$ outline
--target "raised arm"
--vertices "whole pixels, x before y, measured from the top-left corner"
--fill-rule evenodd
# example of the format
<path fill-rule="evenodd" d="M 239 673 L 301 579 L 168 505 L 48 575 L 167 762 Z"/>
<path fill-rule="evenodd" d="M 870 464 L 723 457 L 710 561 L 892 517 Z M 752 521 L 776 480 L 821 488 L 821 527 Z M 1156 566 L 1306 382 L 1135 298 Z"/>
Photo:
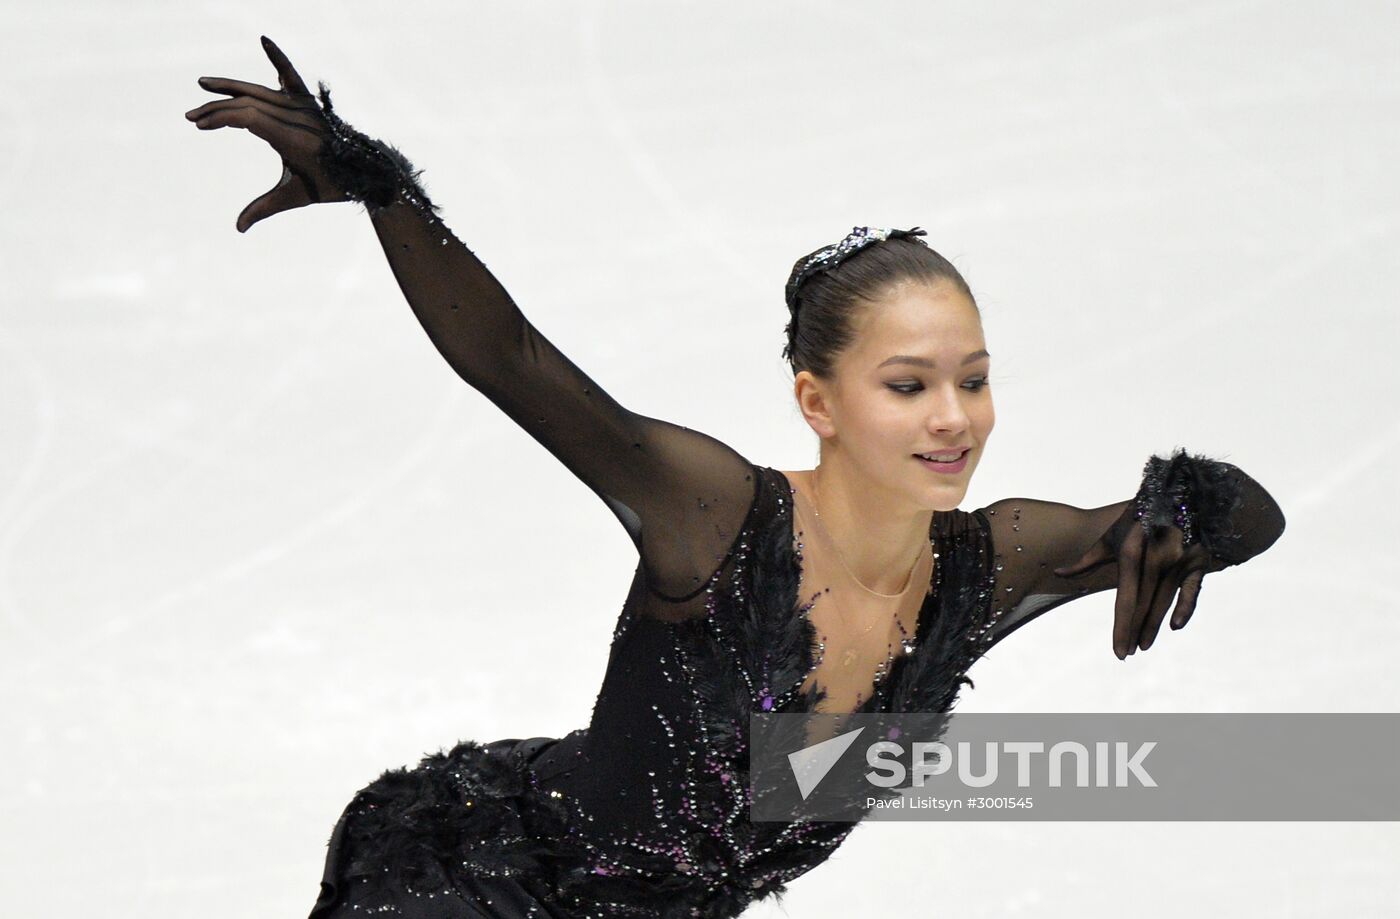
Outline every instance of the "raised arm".
<path fill-rule="evenodd" d="M 500 408 L 589 487 L 613 510 L 637 546 L 652 586 L 665 595 L 683 594 L 708 579 L 747 511 L 754 492 L 751 463 L 733 449 L 706 434 L 627 410 L 561 352 L 527 319 L 492 273 L 438 218 L 399 194 L 390 205 L 372 212 L 373 224 L 402 292 L 434 345 L 456 373 Z"/>
<path fill-rule="evenodd" d="M 240 127 L 268 141 L 283 158 L 283 177 L 276 186 L 247 206 L 237 220 L 240 233 L 267 216 L 312 203 L 354 200 L 364 204 L 401 290 L 434 345 L 458 375 L 505 412 L 600 497 L 623 524 L 638 549 L 649 588 L 669 600 L 692 595 L 720 565 L 753 500 L 756 471 L 743 456 L 716 439 L 681 426 L 640 415 L 621 406 L 536 329 L 485 265 L 444 225 L 407 158 L 390 145 L 357 132 L 334 113 L 328 87 L 321 83 L 319 105 L 283 53 L 266 37 L 262 44 L 279 73 L 280 90 L 229 79 L 200 79 L 202 87 L 231 96 L 185 113 L 201 128 Z"/>
<path fill-rule="evenodd" d="M 1170 625 L 1178 630 L 1190 619 L 1203 576 L 1243 562 L 1266 550 L 1282 534 L 1286 520 L 1276 501 L 1257 482 L 1234 465 L 1177 450 L 1171 458 L 1153 457 L 1146 465 L 1137 495 L 1129 500 L 1087 510 L 1056 502 L 1019 498 L 1003 499 L 974 512 L 989 530 L 996 559 L 995 600 L 1001 612 L 992 632 L 992 642 L 999 641 L 1032 619 L 1068 601 L 1109 588 L 1117 588 L 1112 649 L 1121 658 L 1152 645 L 1174 596 L 1180 592 Z"/>

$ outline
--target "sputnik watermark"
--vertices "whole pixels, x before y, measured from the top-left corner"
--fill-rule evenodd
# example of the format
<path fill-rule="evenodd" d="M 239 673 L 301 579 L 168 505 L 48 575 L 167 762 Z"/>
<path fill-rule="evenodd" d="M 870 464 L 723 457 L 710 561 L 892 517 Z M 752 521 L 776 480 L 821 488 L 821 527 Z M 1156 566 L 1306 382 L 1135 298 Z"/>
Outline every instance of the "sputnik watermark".
<path fill-rule="evenodd" d="M 1015 758 L 1017 787 L 1031 787 L 1033 765 L 1045 771 L 1045 783 L 1050 787 L 1063 787 L 1066 758 L 1072 762 L 1074 784 L 1080 787 L 1127 787 L 1131 779 L 1144 787 L 1156 787 L 1156 783 L 1143 767 L 1143 760 L 1157 744 L 1155 740 L 1139 743 L 1131 749 L 1128 742 L 1095 742 L 1092 753 L 1085 744 L 1075 741 L 1059 741 L 1047 751 L 1044 741 L 984 742 L 981 772 L 977 772 L 971 742 L 957 743 L 957 756 L 953 758 L 951 746 L 941 741 L 912 743 L 913 768 L 906 768 L 900 760 L 906 749 L 893 741 L 880 741 L 867 748 L 867 763 L 875 768 L 865 775 L 873 785 L 890 788 L 900 787 L 910 780 L 915 787 L 923 787 L 930 778 L 948 773 L 955 761 L 959 781 L 966 786 L 979 788 L 993 785 L 999 780 L 1003 752 Z"/>
<path fill-rule="evenodd" d="M 924 787 L 931 778 L 944 775 L 956 767 L 959 783 L 970 788 L 985 788 L 998 782 L 1004 758 L 1013 758 L 1018 788 L 1031 787 L 1033 769 L 1042 770 L 1047 787 L 1064 787 L 1067 759 L 1072 783 L 1080 787 L 1125 787 L 1132 781 L 1145 788 L 1158 785 L 1144 767 L 1144 760 L 1158 742 L 1151 740 L 1132 745 L 1126 742 L 1095 742 L 1092 747 L 1077 741 L 1062 740 L 1048 747 L 1041 741 L 987 741 L 982 744 L 980 764 L 971 742 L 962 741 L 954 747 L 943 741 L 917 741 L 907 746 L 886 739 L 865 746 L 865 762 L 872 768 L 863 775 L 871 784 L 881 788 Z M 788 754 L 788 760 L 802 797 L 806 799 L 843 754 L 867 728 L 859 728 Z"/>
<path fill-rule="evenodd" d="M 898 819 L 1400 820 L 1400 792 L 1384 765 L 1400 759 L 1400 714 L 964 714 L 797 715 L 761 713 L 751 719 L 750 817 L 756 821 Z"/>

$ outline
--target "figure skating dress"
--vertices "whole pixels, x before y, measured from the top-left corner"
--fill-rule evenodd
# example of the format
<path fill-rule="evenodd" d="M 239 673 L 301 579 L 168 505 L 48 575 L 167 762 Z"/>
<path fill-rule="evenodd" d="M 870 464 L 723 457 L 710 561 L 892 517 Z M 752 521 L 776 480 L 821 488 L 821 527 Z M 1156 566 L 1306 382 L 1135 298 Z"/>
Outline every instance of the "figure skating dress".
<path fill-rule="evenodd" d="M 604 502 L 625 528 L 638 551 L 638 565 L 615 629 L 605 676 L 588 725 L 565 736 L 468 741 L 424 758 L 415 768 L 388 770 L 352 797 L 331 834 L 322 887 L 310 919 L 387 916 L 433 919 L 481 917 L 731 917 L 825 861 L 857 825 L 849 822 L 750 822 L 747 735 L 752 712 L 861 711 L 947 712 L 954 706 L 972 664 L 1012 631 L 1065 601 L 1118 586 L 1116 564 L 1065 580 L 1051 570 L 1072 563 L 1131 510 L 1131 500 L 1089 509 L 1015 497 L 972 511 L 935 512 L 918 587 L 891 608 L 898 634 L 828 646 L 835 627 L 830 558 L 807 532 L 803 490 L 781 471 L 755 464 L 717 438 L 623 408 L 538 331 L 477 257 L 430 210 L 402 198 L 370 214 L 397 281 L 435 346 L 459 375 L 520 425 Z M 1262 552 L 1282 532 L 1283 516 L 1270 496 L 1238 468 L 1221 463 L 1211 467 L 1233 488 L 1234 503 L 1214 520 L 1217 570 Z"/>

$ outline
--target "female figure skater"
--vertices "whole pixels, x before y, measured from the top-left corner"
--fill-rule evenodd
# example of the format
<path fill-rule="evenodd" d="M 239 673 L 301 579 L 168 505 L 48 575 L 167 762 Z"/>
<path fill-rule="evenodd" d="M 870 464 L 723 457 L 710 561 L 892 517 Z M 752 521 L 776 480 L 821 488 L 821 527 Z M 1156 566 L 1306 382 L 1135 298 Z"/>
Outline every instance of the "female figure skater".
<path fill-rule="evenodd" d="M 1148 460 L 1136 496 L 1094 509 L 1013 497 L 968 513 L 957 510 L 994 426 L 988 355 L 976 303 L 958 271 L 920 239 L 924 231 L 859 228 L 797 262 L 787 287 L 789 359 L 799 407 L 822 443 L 816 469 L 785 472 L 757 465 L 708 435 L 624 409 L 535 329 L 484 265 L 443 225 L 409 161 L 392 146 L 358 133 L 335 114 L 324 82 L 314 97 L 281 50 L 262 39 L 280 79 L 278 89 L 232 79 L 201 78 L 201 87 L 224 96 L 185 113 L 201 129 L 240 127 L 267 141 L 283 160 L 282 180 L 238 215 L 239 232 L 276 213 L 318 202 L 359 201 L 366 207 L 400 288 L 433 343 L 460 376 L 508 414 L 600 497 L 633 538 L 639 560 L 589 726 L 562 737 L 468 741 L 381 776 L 354 796 L 333 829 L 314 919 L 379 914 L 406 917 L 732 917 L 820 863 L 850 834 L 852 822 L 751 823 L 746 733 L 752 712 L 946 712 L 954 706 L 967 669 L 994 643 L 1031 619 L 1075 597 L 1116 587 L 1112 649 L 1120 659 L 1151 646 L 1176 596 L 1172 628 L 1190 621 L 1202 577 L 1265 551 L 1283 531 L 1284 517 L 1272 498 L 1238 467 L 1181 451 Z"/>

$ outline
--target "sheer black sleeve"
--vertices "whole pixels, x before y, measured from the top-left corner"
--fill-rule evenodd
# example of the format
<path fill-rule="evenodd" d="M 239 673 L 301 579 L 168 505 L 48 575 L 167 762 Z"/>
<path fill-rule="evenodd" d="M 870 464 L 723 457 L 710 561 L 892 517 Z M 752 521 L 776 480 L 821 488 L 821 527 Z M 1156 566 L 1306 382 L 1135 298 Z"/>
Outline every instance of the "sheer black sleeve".
<path fill-rule="evenodd" d="M 1116 548 L 1131 527 L 1142 525 L 1140 512 L 1161 488 L 1151 472 L 1166 461 L 1153 457 L 1135 498 L 1087 510 L 1051 501 L 1017 498 L 1003 499 L 973 512 L 988 531 L 995 559 L 995 607 L 999 613 L 990 636 L 993 644 L 1038 616 L 1077 597 L 1117 587 L 1119 580 L 1118 564 L 1111 562 L 1077 576 L 1059 577 L 1054 569 L 1072 565 L 1103 538 Z M 1284 530 L 1284 516 L 1278 504 L 1256 481 L 1232 464 L 1195 457 L 1197 474 L 1210 473 L 1195 485 L 1176 490 L 1176 500 L 1197 509 L 1188 529 L 1210 552 L 1205 571 L 1215 572 L 1244 562 L 1269 548 Z"/>
<path fill-rule="evenodd" d="M 627 410 L 557 348 L 530 321 L 480 259 L 453 234 L 422 198 L 401 189 L 394 199 L 369 208 L 373 225 L 401 290 L 434 345 L 458 375 L 509 416 L 601 498 L 622 523 L 638 549 L 648 588 L 665 599 L 684 599 L 703 585 L 722 562 L 754 499 L 756 473 L 747 458 L 706 434 Z"/>

